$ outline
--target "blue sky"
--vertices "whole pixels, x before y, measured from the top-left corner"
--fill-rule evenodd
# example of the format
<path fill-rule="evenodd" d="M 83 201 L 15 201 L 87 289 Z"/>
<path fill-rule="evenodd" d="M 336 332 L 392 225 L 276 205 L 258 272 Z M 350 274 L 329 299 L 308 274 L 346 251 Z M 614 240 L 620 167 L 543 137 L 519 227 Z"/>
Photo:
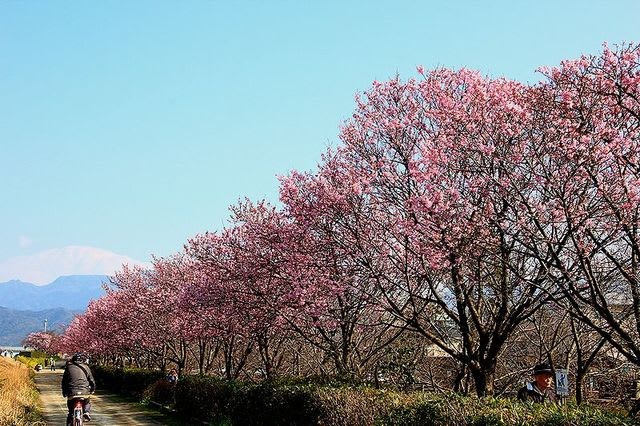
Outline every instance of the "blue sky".
<path fill-rule="evenodd" d="M 536 67 L 599 51 L 602 42 L 640 41 L 639 1 L 387 1 L 324 1 L 319 2 L 289 1 L 102 1 L 98 2 L 0 1 L 0 176 L 2 200 L 0 211 L 0 262 L 66 246 L 90 246 L 147 262 L 151 254 L 168 255 L 179 250 L 186 239 L 201 231 L 220 229 L 228 215 L 227 207 L 241 197 L 277 199 L 277 176 L 293 169 L 312 169 L 327 146 L 337 144 L 338 125 L 353 111 L 355 93 L 367 89 L 373 80 L 416 76 L 415 67 L 421 64 L 426 68 L 462 66 L 526 82 L 537 82 Z"/>

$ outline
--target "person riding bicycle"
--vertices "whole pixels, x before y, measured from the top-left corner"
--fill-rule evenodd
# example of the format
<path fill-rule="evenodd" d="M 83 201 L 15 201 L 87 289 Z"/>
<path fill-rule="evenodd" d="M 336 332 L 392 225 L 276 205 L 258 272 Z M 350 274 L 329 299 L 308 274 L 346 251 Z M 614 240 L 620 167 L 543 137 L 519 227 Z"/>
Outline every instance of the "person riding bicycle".
<path fill-rule="evenodd" d="M 73 416 L 74 406 L 73 395 L 87 395 L 95 393 L 95 381 L 89 366 L 82 361 L 87 358 L 82 353 L 75 353 L 72 357 L 65 365 L 65 370 L 62 381 L 62 392 L 63 396 L 68 398 L 67 403 L 68 411 L 67 424 L 70 424 Z M 91 420 L 90 414 L 91 406 L 89 398 L 84 398 L 83 405 L 84 416 L 87 421 Z"/>

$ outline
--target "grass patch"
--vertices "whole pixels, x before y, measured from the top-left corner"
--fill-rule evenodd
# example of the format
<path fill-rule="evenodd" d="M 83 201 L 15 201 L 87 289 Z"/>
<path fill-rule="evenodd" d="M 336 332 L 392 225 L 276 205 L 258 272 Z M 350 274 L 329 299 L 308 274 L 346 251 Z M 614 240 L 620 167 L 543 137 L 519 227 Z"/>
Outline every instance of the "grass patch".
<path fill-rule="evenodd" d="M 17 359 L 16 360 L 22 363 L 31 369 L 32 369 L 38 364 L 40 364 L 44 369 L 45 363 L 45 358 L 43 357 L 31 357 L 19 356 L 15 358 Z"/>
<path fill-rule="evenodd" d="M 0 357 L 0 426 L 24 426 L 28 425 L 33 426 L 45 425 L 40 408 L 39 395 L 35 387 L 33 380 L 33 371 L 26 366 L 9 358 Z"/>

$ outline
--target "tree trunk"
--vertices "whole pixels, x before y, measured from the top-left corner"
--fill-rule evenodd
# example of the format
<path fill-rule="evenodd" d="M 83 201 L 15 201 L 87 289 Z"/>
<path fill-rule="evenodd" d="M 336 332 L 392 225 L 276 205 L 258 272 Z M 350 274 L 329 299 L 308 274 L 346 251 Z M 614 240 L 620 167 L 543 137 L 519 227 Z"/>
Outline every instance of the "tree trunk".
<path fill-rule="evenodd" d="M 576 373 L 575 396 L 576 400 L 576 404 L 580 405 L 583 401 L 584 396 L 583 395 L 583 387 L 584 379 L 586 376 L 586 371 L 580 368 L 578 368 Z"/>
<path fill-rule="evenodd" d="M 272 360 L 269 349 L 269 342 L 268 338 L 265 332 L 264 334 L 257 336 L 257 340 L 259 352 L 263 363 L 265 379 L 269 380 L 273 377 L 272 364 Z"/>
<path fill-rule="evenodd" d="M 481 366 L 479 367 L 471 367 L 471 373 L 474 380 L 475 387 L 476 393 L 479 397 L 488 396 L 493 396 L 494 392 L 495 366 L 491 367 L 485 367 Z"/>
<path fill-rule="evenodd" d="M 467 374 L 467 370 L 465 365 L 464 364 L 460 364 L 460 366 L 458 370 L 455 378 L 454 387 L 454 391 L 457 392 L 462 393 L 466 393 L 467 391 L 464 386 L 463 384 L 464 378 L 465 378 Z"/>

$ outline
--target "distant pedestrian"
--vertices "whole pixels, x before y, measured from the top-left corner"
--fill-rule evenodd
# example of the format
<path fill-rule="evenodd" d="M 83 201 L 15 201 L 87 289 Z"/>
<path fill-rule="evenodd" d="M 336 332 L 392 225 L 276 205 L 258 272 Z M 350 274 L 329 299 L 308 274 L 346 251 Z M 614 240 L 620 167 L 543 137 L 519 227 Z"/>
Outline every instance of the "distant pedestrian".
<path fill-rule="evenodd" d="M 50 369 L 51 371 L 55 371 L 56 369 L 55 361 L 53 357 L 50 357 L 49 364 L 50 362 Z"/>
<path fill-rule="evenodd" d="M 520 389 L 517 396 L 520 401 L 526 402 L 528 401 L 538 403 L 555 403 L 555 394 L 552 388 L 554 375 L 550 365 L 546 363 L 535 365 L 534 370 L 534 381 L 526 384 L 526 386 Z"/>
<path fill-rule="evenodd" d="M 168 373 L 166 377 L 169 382 L 173 384 L 177 383 L 178 379 L 178 375 L 176 369 L 171 369 L 169 373 Z"/>

